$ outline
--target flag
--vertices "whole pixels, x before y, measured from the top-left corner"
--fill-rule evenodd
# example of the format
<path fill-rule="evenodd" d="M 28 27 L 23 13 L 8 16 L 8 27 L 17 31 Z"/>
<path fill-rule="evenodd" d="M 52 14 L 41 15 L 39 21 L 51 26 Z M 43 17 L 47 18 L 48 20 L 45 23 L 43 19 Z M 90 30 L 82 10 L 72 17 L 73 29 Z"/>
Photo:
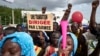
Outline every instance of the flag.
<path fill-rule="evenodd" d="M 4 0 L 11 3 L 12 3 L 15 1 L 13 0 Z"/>

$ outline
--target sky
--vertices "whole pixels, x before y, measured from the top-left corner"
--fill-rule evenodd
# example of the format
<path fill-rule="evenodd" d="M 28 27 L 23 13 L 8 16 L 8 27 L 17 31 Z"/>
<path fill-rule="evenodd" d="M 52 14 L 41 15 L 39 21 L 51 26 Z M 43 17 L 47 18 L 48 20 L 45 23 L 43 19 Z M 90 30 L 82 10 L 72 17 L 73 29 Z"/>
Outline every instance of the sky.
<path fill-rule="evenodd" d="M 27 9 L 32 8 L 34 8 L 40 10 L 42 10 L 40 9 L 44 6 L 47 7 L 47 11 L 62 11 L 66 9 L 67 9 L 67 7 L 68 3 L 71 3 L 73 5 L 69 19 L 70 18 L 71 18 L 72 13 L 76 11 L 80 11 L 83 15 L 84 18 L 88 20 L 90 19 L 91 11 L 91 4 L 93 0 L 14 0 L 14 2 L 12 3 L 7 2 L 3 0 L 0 0 L 0 5 L 5 5 L 12 8 L 27 8 L 25 9 L 29 8 Z M 100 4 L 97 10 L 96 17 L 96 22 L 99 23 L 100 23 L 99 17 L 100 15 Z"/>

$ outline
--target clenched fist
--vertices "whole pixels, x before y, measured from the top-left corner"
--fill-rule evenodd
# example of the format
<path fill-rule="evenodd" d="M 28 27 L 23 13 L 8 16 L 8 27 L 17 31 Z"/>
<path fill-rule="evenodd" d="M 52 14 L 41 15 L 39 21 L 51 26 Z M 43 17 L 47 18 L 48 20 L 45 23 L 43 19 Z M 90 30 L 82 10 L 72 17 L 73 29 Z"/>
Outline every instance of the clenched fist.
<path fill-rule="evenodd" d="M 92 8 L 95 9 L 99 6 L 99 0 L 95 0 L 97 1 L 93 1 L 92 4 Z"/>

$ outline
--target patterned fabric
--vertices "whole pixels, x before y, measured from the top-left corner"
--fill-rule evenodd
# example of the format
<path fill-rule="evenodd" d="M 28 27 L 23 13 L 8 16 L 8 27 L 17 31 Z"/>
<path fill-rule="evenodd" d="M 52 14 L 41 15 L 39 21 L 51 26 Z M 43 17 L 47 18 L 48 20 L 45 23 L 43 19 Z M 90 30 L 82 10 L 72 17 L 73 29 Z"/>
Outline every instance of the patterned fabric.
<path fill-rule="evenodd" d="M 28 34 L 24 32 L 15 32 L 15 33 L 7 35 L 8 36 L 3 37 L 3 38 L 0 42 L 0 47 L 1 49 L 5 41 L 6 40 L 10 38 L 12 38 L 12 40 L 10 41 L 18 43 L 20 45 L 21 49 L 21 56 L 24 56 L 22 55 L 27 56 L 36 56 L 36 54 L 34 48 L 33 49 L 34 44 L 31 36 Z"/>
<path fill-rule="evenodd" d="M 51 46 L 48 46 L 46 50 L 46 54 L 45 52 L 44 56 L 52 56 L 52 54 L 57 52 L 58 50 L 59 49 Z"/>
<path fill-rule="evenodd" d="M 38 55 L 42 49 L 42 48 L 35 45 L 34 47 L 35 49 L 36 55 Z"/>
<path fill-rule="evenodd" d="M 45 55 L 45 56 L 49 56 L 55 52 L 55 48 L 51 46 L 49 46 L 47 47 L 47 51 Z"/>

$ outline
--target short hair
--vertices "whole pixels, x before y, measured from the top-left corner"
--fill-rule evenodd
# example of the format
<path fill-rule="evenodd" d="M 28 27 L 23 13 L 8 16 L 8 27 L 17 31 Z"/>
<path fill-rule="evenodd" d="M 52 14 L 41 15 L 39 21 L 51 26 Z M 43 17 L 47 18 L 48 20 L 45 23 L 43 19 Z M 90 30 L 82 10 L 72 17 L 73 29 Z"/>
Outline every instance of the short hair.
<path fill-rule="evenodd" d="M 15 27 L 17 28 L 18 27 L 22 27 L 22 24 L 19 24 Z"/>

